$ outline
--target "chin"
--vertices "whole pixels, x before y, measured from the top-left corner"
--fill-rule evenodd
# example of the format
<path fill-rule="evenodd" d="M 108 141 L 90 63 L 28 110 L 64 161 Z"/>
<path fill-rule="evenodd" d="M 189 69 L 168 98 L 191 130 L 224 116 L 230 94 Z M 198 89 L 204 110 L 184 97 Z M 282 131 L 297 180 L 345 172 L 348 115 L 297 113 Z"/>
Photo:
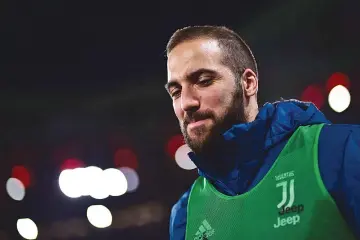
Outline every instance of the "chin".
<path fill-rule="evenodd" d="M 199 154 L 203 152 L 205 148 L 206 145 L 208 145 L 209 139 L 209 133 L 203 133 L 200 135 L 194 134 L 188 135 L 185 139 L 187 144 L 190 148 L 195 154 Z"/>
<path fill-rule="evenodd" d="M 199 129 L 193 130 L 190 132 L 188 132 L 188 137 L 189 137 L 191 141 L 198 142 L 203 142 L 208 138 L 209 134 L 210 131 L 207 129 L 201 128 L 203 129 Z"/>

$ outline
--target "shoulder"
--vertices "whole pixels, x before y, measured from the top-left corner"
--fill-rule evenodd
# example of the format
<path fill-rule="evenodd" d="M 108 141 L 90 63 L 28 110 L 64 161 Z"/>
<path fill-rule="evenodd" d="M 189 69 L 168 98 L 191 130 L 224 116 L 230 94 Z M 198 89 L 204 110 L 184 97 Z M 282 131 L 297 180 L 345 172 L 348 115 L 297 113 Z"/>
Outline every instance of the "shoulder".
<path fill-rule="evenodd" d="M 330 190 L 335 186 L 340 174 L 340 172 L 345 171 L 344 166 L 344 161 L 347 161 L 348 157 L 347 158 L 348 154 L 352 152 L 356 153 L 360 153 L 360 125 L 338 124 L 326 124 L 322 129 L 319 138 L 318 150 L 319 166 L 321 175 L 326 186 Z M 358 145 L 356 148 L 356 142 Z"/>
<path fill-rule="evenodd" d="M 330 159 L 337 159 L 339 160 L 343 158 L 346 150 L 347 152 L 350 141 L 356 141 L 360 140 L 360 125 L 340 124 L 326 124 L 322 129 L 319 138 L 319 157 L 325 156 Z"/>
<path fill-rule="evenodd" d="M 322 130 L 320 135 L 320 139 L 326 141 L 331 142 L 335 142 L 346 141 L 346 139 L 350 134 L 354 134 L 358 136 L 360 136 L 360 125 L 342 124 L 325 124 Z"/>
<path fill-rule="evenodd" d="M 171 215 L 174 216 L 178 215 L 178 213 L 183 211 L 187 209 L 188 199 L 190 194 L 191 188 L 185 192 L 173 206 L 171 211 Z"/>
<path fill-rule="evenodd" d="M 171 210 L 169 229 L 170 233 L 170 239 L 184 239 L 185 235 L 186 228 L 187 210 L 188 201 L 189 197 L 192 187 L 185 192 L 173 206 Z"/>
<path fill-rule="evenodd" d="M 358 213 L 360 212 L 359 204 L 360 198 L 360 192 L 358 187 L 360 184 L 359 176 L 360 166 L 360 125 L 333 124 L 331 125 L 325 125 L 320 133 L 318 150 L 319 161 L 319 169 L 324 184 L 331 195 L 337 204 L 338 208 L 353 231 L 360 237 L 360 218 Z"/>

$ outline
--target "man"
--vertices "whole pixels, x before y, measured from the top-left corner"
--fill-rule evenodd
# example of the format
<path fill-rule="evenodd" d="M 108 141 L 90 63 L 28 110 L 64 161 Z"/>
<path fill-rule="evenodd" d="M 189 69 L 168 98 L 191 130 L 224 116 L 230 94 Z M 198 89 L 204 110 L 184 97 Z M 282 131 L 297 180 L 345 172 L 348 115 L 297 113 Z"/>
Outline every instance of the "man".
<path fill-rule="evenodd" d="M 190 188 L 172 208 L 170 223 L 170 238 L 174 240 L 187 239 L 313 239 L 354 239 L 360 235 L 360 126 L 342 125 L 331 124 L 313 104 L 292 100 L 266 104 L 259 109 L 257 102 L 258 80 L 258 71 L 256 61 L 249 47 L 236 33 L 226 27 L 208 26 L 197 26 L 180 29 L 173 34 L 167 45 L 167 63 L 168 81 L 165 87 L 173 100 L 173 107 L 186 142 L 192 151 L 189 155 L 198 168 L 199 177 Z"/>

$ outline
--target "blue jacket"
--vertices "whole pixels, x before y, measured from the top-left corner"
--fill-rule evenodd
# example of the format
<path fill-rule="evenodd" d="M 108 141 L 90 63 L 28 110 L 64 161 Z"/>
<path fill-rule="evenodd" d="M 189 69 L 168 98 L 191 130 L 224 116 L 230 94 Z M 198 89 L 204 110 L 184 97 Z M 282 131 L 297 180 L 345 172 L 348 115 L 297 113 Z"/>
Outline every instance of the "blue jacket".
<path fill-rule="evenodd" d="M 206 177 L 221 192 L 228 195 L 237 195 L 251 190 L 264 176 L 268 171 L 292 134 L 299 126 L 326 123 L 320 134 L 319 145 L 319 168 L 324 183 L 328 191 L 332 196 L 346 221 L 356 235 L 360 240 L 360 125 L 352 125 L 331 124 L 325 117 L 313 104 L 293 100 L 272 103 L 267 103 L 261 108 L 254 122 L 236 125 L 223 134 L 223 143 L 219 148 L 218 153 L 211 159 L 205 159 L 192 153 L 188 154 L 198 168 L 199 175 Z M 187 213 L 187 206 L 190 188 L 172 208 L 170 220 L 170 240 L 184 240 L 185 236 Z"/>

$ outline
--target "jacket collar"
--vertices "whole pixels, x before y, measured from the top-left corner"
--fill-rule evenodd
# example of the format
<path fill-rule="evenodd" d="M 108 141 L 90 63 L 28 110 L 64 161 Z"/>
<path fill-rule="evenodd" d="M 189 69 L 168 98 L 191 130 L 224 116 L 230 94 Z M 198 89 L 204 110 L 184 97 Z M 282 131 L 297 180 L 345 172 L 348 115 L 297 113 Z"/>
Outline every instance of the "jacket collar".
<path fill-rule="evenodd" d="M 261 167 L 262 161 L 267 151 L 280 142 L 289 137 L 299 126 L 320 123 L 330 123 L 323 114 L 311 103 L 306 103 L 295 100 L 290 100 L 272 103 L 267 103 L 260 109 L 256 119 L 252 122 L 235 125 L 222 135 L 222 140 L 219 145 L 211 155 L 211 157 L 196 155 L 190 151 L 189 156 L 198 168 L 199 174 L 217 183 L 220 187 L 225 188 L 232 194 L 238 190 L 228 189 L 230 184 L 236 186 L 239 179 L 248 178 L 253 175 L 252 171 Z"/>

